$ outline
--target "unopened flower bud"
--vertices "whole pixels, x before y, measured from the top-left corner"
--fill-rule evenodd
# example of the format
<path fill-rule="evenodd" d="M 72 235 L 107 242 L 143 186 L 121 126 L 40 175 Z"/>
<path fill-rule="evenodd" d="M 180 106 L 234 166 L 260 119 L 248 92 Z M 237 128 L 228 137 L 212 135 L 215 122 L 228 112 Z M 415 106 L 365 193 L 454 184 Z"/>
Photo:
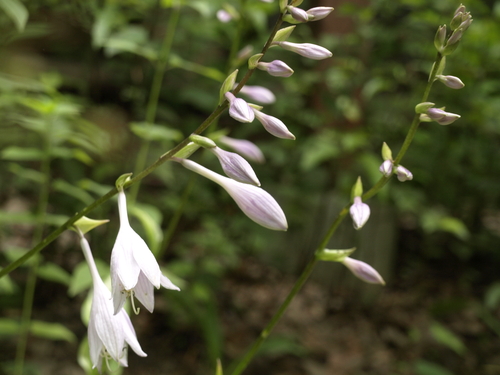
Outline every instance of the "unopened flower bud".
<path fill-rule="evenodd" d="M 365 224 L 369 218 L 370 214 L 370 209 L 368 205 L 362 202 L 361 196 L 354 197 L 354 202 L 352 206 L 351 204 L 350 210 L 350 214 L 353 221 L 354 228 L 357 230 L 361 229 Z"/>
<path fill-rule="evenodd" d="M 244 85 L 240 91 L 240 93 L 245 95 L 257 102 L 264 104 L 271 104 L 275 102 L 276 98 L 274 94 L 270 90 L 262 86 L 258 86 Z"/>
<path fill-rule="evenodd" d="M 426 114 L 430 120 L 438 122 L 441 125 L 448 125 L 460 118 L 460 115 L 455 114 L 444 111 L 444 109 L 436 108 L 431 108 L 427 110 Z M 425 121 L 427 120 L 423 119 L 421 114 L 421 120 Z"/>
<path fill-rule="evenodd" d="M 252 142 L 244 139 L 237 139 L 225 136 L 219 137 L 219 141 L 228 146 L 238 153 L 242 155 L 248 159 L 258 163 L 265 163 L 265 158 L 262 152 L 258 146 Z"/>
<path fill-rule="evenodd" d="M 277 118 L 263 113 L 256 109 L 253 109 L 256 117 L 261 123 L 266 130 L 271 134 L 279 138 L 295 140 L 295 136 L 291 133 L 283 122 Z"/>
<path fill-rule="evenodd" d="M 450 26 L 451 30 L 455 30 L 459 27 L 462 22 L 462 18 L 463 14 L 462 12 L 456 12 L 454 16 L 450 23 Z"/>
<path fill-rule="evenodd" d="M 385 282 L 379 273 L 371 266 L 364 262 L 350 258 L 351 257 L 346 257 L 342 262 L 353 274 L 355 276 L 363 281 L 373 284 L 378 284 L 385 285 Z"/>
<path fill-rule="evenodd" d="M 406 168 L 400 165 L 398 165 L 396 169 L 396 173 L 398 180 L 402 182 L 410 180 L 414 179 L 413 178 L 413 176 L 411 172 Z"/>
<path fill-rule="evenodd" d="M 436 121 L 438 124 L 443 125 L 448 125 L 454 122 L 461 117 L 460 115 L 446 112 L 446 115 L 444 116 L 440 119 Z"/>
<path fill-rule="evenodd" d="M 190 160 L 173 158 L 172 160 L 179 162 L 186 168 L 191 170 L 209 179 L 218 184 L 227 191 L 227 193 L 231 196 L 242 211 L 251 219 L 260 225 L 269 229 L 286 231 L 288 226 L 287 221 L 282 209 L 271 195 L 264 190 L 256 186 L 239 182 L 223 176 L 208 169 Z"/>
<path fill-rule="evenodd" d="M 287 9 L 288 11 L 295 20 L 303 23 L 308 21 L 309 19 L 307 12 L 304 10 L 303 9 L 292 6 L 288 6 Z"/>
<path fill-rule="evenodd" d="M 225 97 L 229 102 L 229 115 L 237 121 L 245 123 L 249 123 L 253 121 L 255 117 L 254 113 L 252 109 L 247 102 L 240 98 L 236 98 L 232 93 L 226 91 Z"/>
<path fill-rule="evenodd" d="M 445 116 L 446 114 L 446 113 L 443 109 L 437 108 L 429 108 L 426 112 L 426 113 L 432 121 L 433 120 L 438 120 Z"/>
<path fill-rule="evenodd" d="M 325 18 L 335 9 L 332 7 L 326 7 L 320 6 L 322 7 L 317 7 L 311 8 L 305 12 L 308 14 L 309 20 L 310 21 L 317 21 Z"/>
<path fill-rule="evenodd" d="M 293 31 L 295 29 L 296 25 L 292 25 L 284 28 L 277 31 L 274 38 L 273 37 L 273 42 L 286 41 Z"/>
<path fill-rule="evenodd" d="M 317 60 L 321 60 L 332 56 L 331 52 L 325 48 L 314 44 L 306 43 L 293 43 L 284 41 L 282 42 L 273 43 L 285 49 L 296 53 L 302 56 L 312 59 Z"/>
<path fill-rule="evenodd" d="M 445 44 L 446 32 L 446 25 L 442 25 L 444 26 L 439 26 L 435 36 L 434 43 L 435 46 L 438 51 L 441 51 Z"/>
<path fill-rule="evenodd" d="M 421 113 L 426 113 L 428 109 L 432 108 L 435 104 L 436 103 L 428 102 L 423 102 L 418 104 L 417 104 L 415 108 L 415 112 L 418 113 L 423 114 Z"/>
<path fill-rule="evenodd" d="M 279 77 L 290 77 L 294 72 L 287 64 L 280 60 L 275 60 L 269 63 L 263 62 L 259 62 L 256 67 L 261 70 L 266 71 L 272 76 Z"/>
<path fill-rule="evenodd" d="M 212 153 L 216 155 L 219 160 L 220 164 L 226 175 L 236 181 L 244 183 L 251 184 L 256 186 L 260 186 L 260 183 L 254 171 L 248 162 L 244 158 L 237 154 L 232 152 L 225 151 L 218 147 L 210 148 L 209 149 Z"/>
<path fill-rule="evenodd" d="M 437 75 L 436 78 L 441 82 L 447 86 L 453 89 L 460 89 L 464 87 L 465 86 L 463 82 L 457 77 L 448 75 Z"/>
<path fill-rule="evenodd" d="M 225 10 L 221 9 L 217 11 L 216 15 L 219 21 L 223 23 L 227 23 L 231 21 L 233 18 L 230 13 Z"/>
<path fill-rule="evenodd" d="M 379 169 L 379 170 L 385 177 L 389 177 L 392 175 L 393 169 L 393 161 L 391 160 L 385 160 L 381 165 Z"/>

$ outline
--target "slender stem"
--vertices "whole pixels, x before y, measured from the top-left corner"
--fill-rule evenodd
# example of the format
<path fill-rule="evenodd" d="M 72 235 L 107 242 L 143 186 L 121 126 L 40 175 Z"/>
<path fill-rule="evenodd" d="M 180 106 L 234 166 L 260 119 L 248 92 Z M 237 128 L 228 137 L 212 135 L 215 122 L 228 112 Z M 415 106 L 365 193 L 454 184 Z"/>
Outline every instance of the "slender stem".
<path fill-rule="evenodd" d="M 173 42 L 180 14 L 180 6 L 174 6 L 169 19 L 167 29 L 163 39 L 163 41 L 159 56 L 156 64 L 149 98 L 146 110 L 145 120 L 147 124 L 155 124 L 156 116 L 159 98 L 165 71 L 167 67 L 171 49 Z M 143 139 L 140 148 L 136 161 L 134 173 L 136 174 L 140 172 L 146 165 L 150 142 L 151 141 Z M 137 196 L 140 185 L 139 183 L 130 188 L 129 198 L 130 202 L 134 202 Z"/>
<path fill-rule="evenodd" d="M 250 347 L 244 356 L 238 362 L 230 375 L 240 375 L 246 368 L 274 327 L 283 315 L 293 299 L 300 290 L 307 280 L 318 260 L 317 254 L 327 247 L 328 243 L 341 223 L 349 212 L 350 205 L 346 205 L 340 212 L 337 217 L 333 222 L 316 250 L 314 255 L 304 268 L 302 272 L 284 301 L 273 316 L 270 321 Z M 395 164 L 399 163 L 408 149 L 412 141 L 420 123 L 418 113 L 414 118 L 411 125 L 402 147 L 395 160 Z M 438 53 L 437 57 L 424 92 L 422 102 L 427 101 L 435 77 L 437 73 L 437 68 L 441 62 L 442 56 Z M 383 176 L 375 185 L 362 196 L 362 200 L 367 200 L 377 194 L 385 185 L 389 181 L 390 177 Z"/>
<path fill-rule="evenodd" d="M 0 278 L 6 275 L 17 268 L 46 247 L 57 238 L 66 230 L 73 226 L 74 223 L 97 207 L 104 203 L 117 194 L 117 189 L 113 188 L 109 192 L 102 196 L 67 220 L 64 224 L 57 228 L 24 255 L 0 270 Z M 168 152 L 159 157 L 155 162 L 145 169 L 138 173 L 124 185 L 124 189 L 132 186 L 140 181 L 172 157 L 189 143 L 189 138 L 187 137 Z M 225 101 L 217 107 L 192 134 L 200 134 L 206 130 L 228 107 L 228 102 Z M 276 23 L 271 34 L 262 51 L 263 54 L 268 50 L 277 31 L 282 23 L 282 14 Z M 248 70 L 246 74 L 232 93 L 238 93 L 253 73 L 253 70 Z"/>
<path fill-rule="evenodd" d="M 24 370 L 24 362 L 31 322 L 31 318 L 38 271 L 39 261 L 36 257 L 29 269 L 23 301 L 23 305 L 19 336 L 16 349 L 15 370 L 15 374 L 22 375 Z M 48 202 L 51 178 L 50 167 L 51 160 L 50 151 L 51 145 L 49 128 L 43 136 L 43 157 L 40 170 L 43 176 L 43 180 L 40 189 L 36 213 L 36 225 L 32 241 L 33 245 L 39 242 L 43 237 L 44 221 L 46 213 Z M 47 127 L 50 128 L 50 121 L 47 119 Z"/>

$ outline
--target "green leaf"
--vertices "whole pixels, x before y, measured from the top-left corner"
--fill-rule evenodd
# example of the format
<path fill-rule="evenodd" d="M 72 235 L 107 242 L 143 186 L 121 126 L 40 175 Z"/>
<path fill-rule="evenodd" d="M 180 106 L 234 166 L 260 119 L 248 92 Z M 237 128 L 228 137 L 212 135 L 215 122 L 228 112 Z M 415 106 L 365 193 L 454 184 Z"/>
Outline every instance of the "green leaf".
<path fill-rule="evenodd" d="M 81 262 L 76 266 L 71 275 L 71 278 L 69 282 L 68 295 L 72 297 L 89 288 L 92 284 L 92 280 L 90 272 L 88 266 L 86 262 Z M 101 276 L 104 280 L 109 274 L 109 267 L 106 263 L 99 259 L 95 259 L 96 265 Z"/>
<path fill-rule="evenodd" d="M 432 233 L 436 231 L 445 231 L 453 234 L 457 237 L 462 240 L 466 240 L 470 234 L 466 226 L 461 220 L 448 215 L 445 213 L 437 209 L 432 209 L 427 211 L 422 215 L 421 220 L 422 226 L 425 231 L 429 233 Z"/>
<path fill-rule="evenodd" d="M 435 363 L 424 360 L 417 360 L 415 363 L 415 368 L 416 374 L 421 375 L 453 375 L 453 373 L 440 365 L 439 365 Z"/>
<path fill-rule="evenodd" d="M 20 165 L 16 163 L 10 163 L 9 166 L 9 170 L 18 177 L 36 182 L 36 183 L 41 184 L 44 180 L 44 174 L 36 170 L 28 168 L 25 168 Z"/>
<path fill-rule="evenodd" d="M 185 60 L 175 54 L 171 54 L 171 56 L 169 60 L 169 64 L 171 67 L 175 67 L 201 75 L 214 80 L 218 82 L 222 82 L 226 77 L 226 75 L 220 71 L 214 68 L 205 66 Z"/>
<path fill-rule="evenodd" d="M 141 223 L 145 231 L 146 235 L 147 242 L 153 254 L 157 253 L 163 239 L 163 233 L 160 224 L 162 220 L 162 215 L 160 211 L 157 207 L 149 205 L 143 204 L 136 204 L 129 207 L 130 214 L 136 217 Z"/>
<path fill-rule="evenodd" d="M 135 122 L 130 124 L 131 131 L 136 135 L 141 138 L 148 141 L 179 141 L 183 139 L 183 135 L 179 130 L 171 129 L 166 126 L 151 124 L 144 122 Z"/>
<path fill-rule="evenodd" d="M 17 286 L 8 275 L 6 275 L 1 278 L 0 279 L 0 294 L 12 294 L 17 291 Z"/>
<path fill-rule="evenodd" d="M 28 11 L 24 5 L 18 0 L 0 0 L 0 6 L 11 19 L 15 24 L 18 31 L 21 32 L 23 31 L 26 25 L 29 15 Z"/>
<path fill-rule="evenodd" d="M 86 205 L 90 205 L 94 200 L 92 196 L 87 192 L 83 189 L 77 186 L 71 184 L 61 179 L 56 179 L 52 184 L 53 188 L 57 191 L 64 193 L 77 199 L 84 203 Z"/>
<path fill-rule="evenodd" d="M 37 161 L 41 160 L 43 156 L 43 152 L 36 148 L 21 147 L 15 146 L 11 146 L 4 149 L 1 154 L 1 158 L 5 160 L 31 161 Z"/>
<path fill-rule="evenodd" d="M 67 286 L 72 278 L 69 273 L 59 266 L 53 263 L 46 263 L 39 266 L 37 272 L 38 276 L 46 280 L 60 283 Z"/>
<path fill-rule="evenodd" d="M 449 348 L 455 351 L 458 355 L 463 355 L 466 350 L 466 347 L 460 338 L 447 328 L 437 322 L 433 322 L 430 329 L 431 334 L 435 340 Z"/>
<path fill-rule="evenodd" d="M 356 249 L 355 246 L 354 248 L 346 249 L 336 249 L 332 250 L 328 249 L 324 249 L 316 254 L 316 258 L 319 260 L 328 261 L 342 262 L 345 258 L 352 254 Z"/>
<path fill-rule="evenodd" d="M 68 329 L 64 326 L 58 323 L 53 323 L 38 321 L 32 321 L 31 324 L 30 331 L 33 335 L 44 338 L 54 340 L 61 340 L 66 341 L 71 343 L 76 341 L 76 336 Z"/>
<path fill-rule="evenodd" d="M 0 337 L 5 336 L 17 335 L 19 331 L 19 323 L 17 320 L 5 318 L 0 318 Z"/>

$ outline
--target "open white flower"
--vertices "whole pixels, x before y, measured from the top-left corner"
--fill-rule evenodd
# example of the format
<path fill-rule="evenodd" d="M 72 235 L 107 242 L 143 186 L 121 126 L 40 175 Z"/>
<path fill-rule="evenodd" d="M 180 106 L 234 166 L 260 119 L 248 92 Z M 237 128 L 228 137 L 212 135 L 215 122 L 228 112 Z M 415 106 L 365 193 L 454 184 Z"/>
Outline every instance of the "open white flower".
<path fill-rule="evenodd" d="M 90 357 L 94 368 L 97 368 L 101 372 L 103 357 L 107 362 L 110 358 L 116 361 L 122 366 L 127 367 L 127 343 L 133 349 L 136 354 L 143 357 L 148 356 L 143 351 L 137 339 L 135 332 L 128 315 L 124 309 L 120 308 L 117 314 L 114 314 L 114 309 L 110 291 L 103 282 L 99 274 L 91 253 L 90 247 L 87 241 L 80 232 L 80 243 L 91 273 L 93 284 L 93 294 L 92 303 L 88 328 L 88 338 L 90 353 Z"/>
<path fill-rule="evenodd" d="M 121 190 L 118 194 L 118 204 L 120 220 L 120 228 L 112 251 L 111 260 L 111 276 L 114 310 L 116 315 L 119 312 L 125 302 L 127 296 L 131 296 L 132 304 L 134 295 L 144 306 L 148 311 L 152 312 L 154 308 L 154 287 L 159 288 L 162 286 L 167 289 L 181 290 L 162 274 L 159 266 L 154 256 L 143 239 L 131 228 L 128 218 L 125 193 Z"/>

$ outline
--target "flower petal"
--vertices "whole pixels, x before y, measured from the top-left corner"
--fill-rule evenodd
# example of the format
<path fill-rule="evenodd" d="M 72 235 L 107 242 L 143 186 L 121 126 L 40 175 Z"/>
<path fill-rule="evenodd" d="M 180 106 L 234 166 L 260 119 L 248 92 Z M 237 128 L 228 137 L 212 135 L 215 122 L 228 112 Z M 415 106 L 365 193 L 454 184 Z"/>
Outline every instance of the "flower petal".
<path fill-rule="evenodd" d="M 142 304 L 148 311 L 152 313 L 154 309 L 154 286 L 145 275 L 142 271 L 139 276 L 138 282 L 134 290 L 134 295 Z"/>
<path fill-rule="evenodd" d="M 180 291 L 180 288 L 175 285 L 171 282 L 169 278 L 168 278 L 162 274 L 161 277 L 161 286 L 162 286 L 167 289 L 175 290 Z"/>
<path fill-rule="evenodd" d="M 156 288 L 160 288 L 160 281 L 161 271 L 159 266 L 153 254 L 145 242 L 132 228 L 130 228 L 131 232 L 130 233 L 131 246 L 133 246 L 133 256 L 138 265 L 139 265 L 140 269 L 149 280 Z"/>
<path fill-rule="evenodd" d="M 121 225 L 116 241 L 112 250 L 111 261 L 111 274 L 117 274 L 126 291 L 134 288 L 137 283 L 140 270 L 139 266 L 133 255 L 133 238 L 131 238 L 131 232 L 135 233 L 129 225 Z"/>
<path fill-rule="evenodd" d="M 119 320 L 120 318 L 120 323 L 122 327 L 125 339 L 125 340 L 136 354 L 142 357 L 147 357 L 147 355 L 142 349 L 137 339 L 136 334 L 129 317 L 123 308 L 118 315 Z"/>

